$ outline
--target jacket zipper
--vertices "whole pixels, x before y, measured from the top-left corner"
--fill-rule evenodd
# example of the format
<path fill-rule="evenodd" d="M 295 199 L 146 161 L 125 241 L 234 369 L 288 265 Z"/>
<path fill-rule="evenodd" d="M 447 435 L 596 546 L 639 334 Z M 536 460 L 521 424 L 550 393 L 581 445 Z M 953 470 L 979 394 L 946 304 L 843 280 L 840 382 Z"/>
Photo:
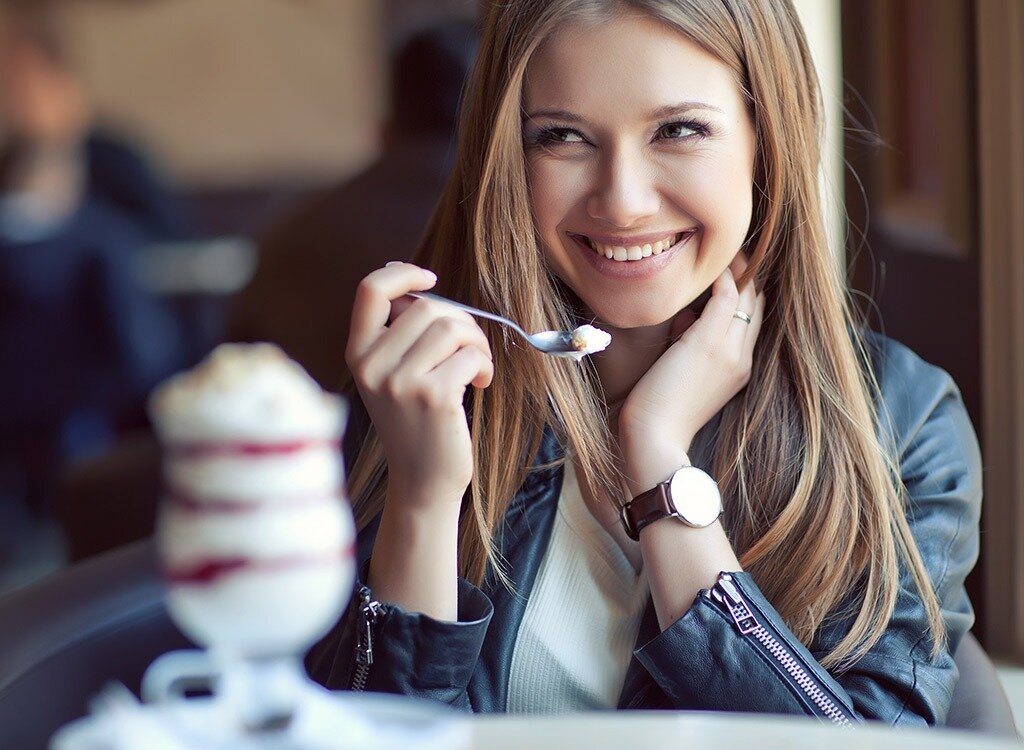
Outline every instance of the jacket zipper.
<path fill-rule="evenodd" d="M 374 658 L 373 651 L 374 630 L 384 608 L 381 603 L 373 599 L 371 590 L 366 586 L 361 586 L 358 592 L 360 602 L 359 606 L 360 620 L 355 649 L 355 666 L 351 683 L 351 691 L 364 691 Z"/>
<path fill-rule="evenodd" d="M 759 622 L 754 610 L 741 593 L 732 576 L 723 573 L 709 593 L 711 597 L 726 609 L 740 635 L 752 637 L 761 647 L 764 652 L 775 661 L 790 678 L 792 682 L 826 718 L 836 725 L 846 727 L 853 727 L 849 711 L 832 699 L 827 688 L 823 685 L 804 668 L 797 657 L 764 625 Z"/>

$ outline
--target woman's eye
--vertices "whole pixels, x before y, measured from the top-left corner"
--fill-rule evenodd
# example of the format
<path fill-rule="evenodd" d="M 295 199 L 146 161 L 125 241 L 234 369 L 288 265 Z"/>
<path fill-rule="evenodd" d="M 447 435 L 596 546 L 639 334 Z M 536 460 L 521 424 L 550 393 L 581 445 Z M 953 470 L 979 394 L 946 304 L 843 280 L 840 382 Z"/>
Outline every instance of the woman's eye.
<path fill-rule="evenodd" d="M 544 132 L 544 140 L 550 143 L 579 143 L 585 140 L 577 131 L 566 128 L 552 128 Z"/>
<path fill-rule="evenodd" d="M 586 139 L 577 131 L 569 128 L 557 127 L 547 128 L 526 136 L 526 140 L 529 145 L 550 146 L 561 144 L 566 144 L 585 143 Z"/>
<path fill-rule="evenodd" d="M 702 129 L 698 125 L 679 122 L 673 122 L 661 126 L 656 133 L 658 137 L 666 139 L 685 139 L 695 135 L 703 134 Z"/>

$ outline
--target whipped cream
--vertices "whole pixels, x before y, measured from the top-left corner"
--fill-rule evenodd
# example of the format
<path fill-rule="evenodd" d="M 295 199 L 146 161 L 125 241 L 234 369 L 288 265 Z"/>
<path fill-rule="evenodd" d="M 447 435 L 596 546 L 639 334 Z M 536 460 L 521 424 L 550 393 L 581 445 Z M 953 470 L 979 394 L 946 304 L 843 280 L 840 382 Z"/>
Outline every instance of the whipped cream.
<path fill-rule="evenodd" d="M 161 441 L 169 445 L 212 441 L 242 440 L 260 443 L 295 440 L 333 439 L 340 433 L 345 418 L 345 407 L 342 398 L 324 392 L 302 367 L 287 357 L 282 350 L 271 344 L 222 344 L 194 369 L 174 376 L 156 389 L 149 399 L 149 412 Z"/>
<path fill-rule="evenodd" d="M 572 332 L 571 341 L 578 354 L 575 358 L 579 360 L 584 356 L 602 351 L 608 347 L 611 341 L 611 335 L 605 331 L 588 324 L 577 328 Z"/>

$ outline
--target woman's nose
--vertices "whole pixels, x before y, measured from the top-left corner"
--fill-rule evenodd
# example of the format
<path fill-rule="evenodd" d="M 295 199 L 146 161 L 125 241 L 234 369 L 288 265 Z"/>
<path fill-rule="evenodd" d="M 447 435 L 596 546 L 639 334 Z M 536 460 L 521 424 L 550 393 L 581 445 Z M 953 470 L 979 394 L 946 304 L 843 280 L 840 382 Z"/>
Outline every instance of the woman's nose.
<path fill-rule="evenodd" d="M 619 154 L 603 163 L 599 181 L 588 199 L 587 209 L 590 216 L 618 227 L 628 227 L 636 225 L 640 220 L 655 215 L 660 207 L 660 197 L 656 186 L 654 170 L 635 154 Z"/>

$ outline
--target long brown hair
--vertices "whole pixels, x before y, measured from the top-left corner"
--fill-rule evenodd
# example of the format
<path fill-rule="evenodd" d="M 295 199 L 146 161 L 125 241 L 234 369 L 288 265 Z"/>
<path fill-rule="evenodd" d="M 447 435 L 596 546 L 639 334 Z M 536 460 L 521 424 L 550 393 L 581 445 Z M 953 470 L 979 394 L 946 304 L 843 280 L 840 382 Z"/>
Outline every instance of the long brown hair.
<path fill-rule="evenodd" d="M 909 568 L 928 612 L 934 655 L 946 637 L 937 602 L 905 517 L 905 499 L 896 459 L 887 451 L 878 385 L 840 269 L 827 247 L 818 189 L 823 110 L 816 75 L 798 17 L 789 0 L 517 0 L 491 3 L 461 116 L 457 164 L 425 235 L 417 261 L 438 272 L 440 292 L 516 319 L 530 330 L 573 327 L 573 303 L 546 268 L 533 225 L 521 128 L 521 97 L 526 66 L 538 44 L 564 22 L 597 22 L 625 9 L 646 13 L 685 35 L 729 66 L 748 98 L 757 139 L 753 216 L 747 240 L 750 270 L 769 300 L 748 385 L 721 413 L 713 464 L 727 510 L 728 533 L 741 561 L 799 639 L 807 645 L 836 608 L 856 614 L 851 630 L 821 662 L 839 670 L 857 661 L 883 633 L 896 605 L 901 565 Z M 475 474 L 460 530 L 459 565 L 463 576 L 479 584 L 489 567 L 502 576 L 495 537 L 510 502 L 529 471 L 545 425 L 555 428 L 574 454 L 586 483 L 622 503 L 622 483 L 613 461 L 615 444 L 594 369 L 539 355 L 489 327 L 495 370 L 492 386 L 472 394 L 470 408 Z M 387 463 L 372 429 L 351 471 L 350 485 L 360 529 L 381 510 Z"/>

